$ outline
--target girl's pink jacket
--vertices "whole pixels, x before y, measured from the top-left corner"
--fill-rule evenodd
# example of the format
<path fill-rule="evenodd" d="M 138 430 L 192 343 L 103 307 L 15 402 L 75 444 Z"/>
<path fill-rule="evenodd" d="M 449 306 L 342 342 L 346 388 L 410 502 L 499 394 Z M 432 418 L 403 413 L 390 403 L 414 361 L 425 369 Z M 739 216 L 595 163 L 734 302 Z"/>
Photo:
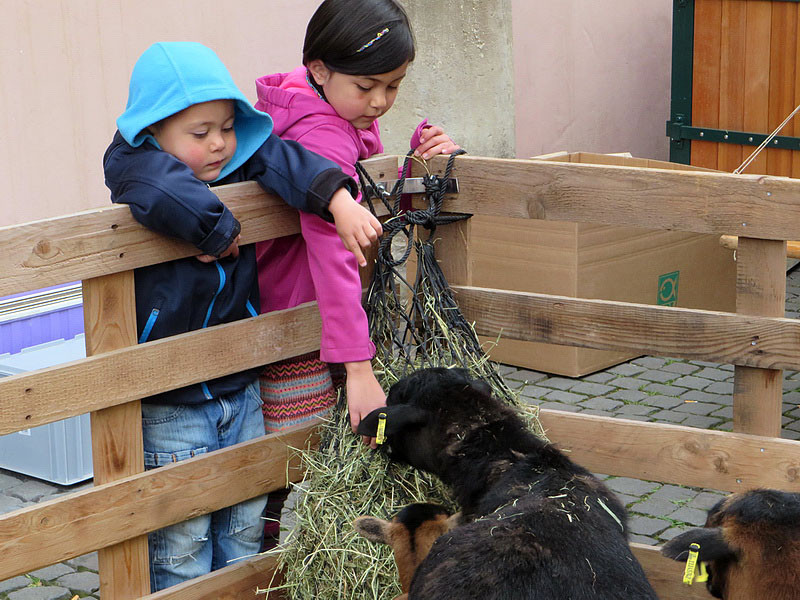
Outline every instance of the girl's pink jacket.
<path fill-rule="evenodd" d="M 314 215 L 300 212 L 301 233 L 258 243 L 257 254 L 262 313 L 288 308 L 317 299 L 322 323 L 320 360 L 338 363 L 368 360 L 374 356 L 375 348 L 369 337 L 367 318 L 361 304 L 361 286 L 356 259 L 344 247 L 336 232 L 335 226 Z M 318 97 L 306 80 L 306 67 L 299 67 L 290 73 L 267 75 L 256 80 L 258 100 L 254 107 L 271 115 L 274 123 L 274 132 L 281 138 L 300 142 L 304 147 L 336 162 L 344 172 L 357 180 L 355 165 L 357 161 L 383 152 L 377 120 L 369 129 L 359 130 L 340 117 L 328 103 Z M 417 128 L 412 139 L 412 149 L 419 144 L 419 135 L 427 124 L 424 120 Z"/>

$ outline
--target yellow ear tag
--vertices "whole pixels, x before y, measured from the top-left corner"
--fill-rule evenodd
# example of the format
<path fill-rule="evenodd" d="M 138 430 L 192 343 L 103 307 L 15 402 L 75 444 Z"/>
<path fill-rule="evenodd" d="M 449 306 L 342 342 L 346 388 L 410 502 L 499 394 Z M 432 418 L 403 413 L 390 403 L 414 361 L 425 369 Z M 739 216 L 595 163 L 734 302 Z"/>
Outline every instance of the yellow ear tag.
<path fill-rule="evenodd" d="M 709 577 L 708 572 L 706 567 L 708 562 L 702 561 L 699 564 L 699 569 L 694 581 L 700 583 L 707 582 Z"/>
<path fill-rule="evenodd" d="M 700 546 L 696 543 L 692 543 L 690 546 L 689 555 L 687 560 L 683 577 L 683 583 L 690 586 L 693 582 L 695 575 L 695 569 L 697 564 Z M 701 574 L 705 570 L 701 562 Z"/>
<path fill-rule="evenodd" d="M 387 417 L 386 413 L 382 412 L 378 414 L 378 421 L 376 437 L 376 444 L 381 445 L 386 441 L 385 433 L 386 421 Z"/>

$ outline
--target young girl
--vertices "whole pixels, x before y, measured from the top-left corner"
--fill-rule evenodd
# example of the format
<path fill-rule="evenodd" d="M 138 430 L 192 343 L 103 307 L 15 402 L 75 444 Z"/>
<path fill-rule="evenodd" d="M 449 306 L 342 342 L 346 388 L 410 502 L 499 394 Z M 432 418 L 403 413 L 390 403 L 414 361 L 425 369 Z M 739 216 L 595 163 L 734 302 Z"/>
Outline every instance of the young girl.
<path fill-rule="evenodd" d="M 255 107 L 271 115 L 275 133 L 285 139 L 293 140 L 337 163 L 345 173 L 355 177 L 355 162 L 383 152 L 377 119 L 391 109 L 408 67 L 415 57 L 414 40 L 405 10 L 394 0 L 325 0 L 318 8 L 306 28 L 302 66 L 287 74 L 266 75 L 256 81 L 258 100 Z M 355 258 L 344 249 L 333 227 L 318 217 L 300 213 L 301 234 L 259 243 L 257 249 L 262 312 L 276 311 L 317 299 L 322 321 L 321 349 L 319 355 L 306 355 L 271 365 L 261 374 L 261 388 L 267 432 L 275 431 L 327 411 L 336 399 L 327 363 L 344 363 L 349 416 L 353 431 L 368 412 L 386 403 L 385 395 L 373 372 L 370 360 L 376 351 L 369 337 L 367 318 L 362 306 L 362 287 Z M 441 128 L 422 122 L 414 133 L 411 144 L 422 158 L 459 149 Z M 270 518 L 274 518 L 282 503 L 278 493 L 270 494 Z M 374 447 L 374 440 L 364 439 Z"/>

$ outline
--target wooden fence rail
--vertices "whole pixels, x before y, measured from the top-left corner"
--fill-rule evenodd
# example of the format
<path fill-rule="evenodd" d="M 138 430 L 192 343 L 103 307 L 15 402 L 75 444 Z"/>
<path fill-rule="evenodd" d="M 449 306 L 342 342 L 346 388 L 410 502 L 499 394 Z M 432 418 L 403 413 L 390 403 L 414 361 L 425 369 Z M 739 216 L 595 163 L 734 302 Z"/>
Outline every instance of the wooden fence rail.
<path fill-rule="evenodd" d="M 143 473 L 139 397 L 296 355 L 319 347 L 319 320 L 315 304 L 139 345 L 135 341 L 132 269 L 198 253 L 193 247 L 152 234 L 135 223 L 126 207 L 110 208 L 0 229 L 0 296 L 76 280 L 83 280 L 87 359 L 0 380 L 0 435 L 91 412 L 95 488 L 0 516 L 0 580 L 99 549 L 102 597 L 113 600 L 132 598 L 246 598 L 274 572 L 274 558 L 258 557 L 150 596 L 145 537 L 146 532 L 286 485 L 289 448 L 314 442 L 314 426 L 264 438 L 150 472 Z M 800 491 L 800 443 L 780 439 L 780 368 L 800 368 L 797 323 L 783 318 L 784 239 L 800 237 L 800 181 L 662 169 L 472 157 L 458 157 L 454 174 L 460 180 L 461 193 L 445 198 L 445 210 L 487 215 L 602 223 L 739 236 L 738 314 L 648 306 L 474 288 L 463 274 L 468 268 L 459 252 L 461 225 L 443 227 L 440 258 L 466 315 L 475 321 L 479 333 L 597 348 L 635 348 L 644 353 L 712 360 L 736 365 L 735 434 L 542 410 L 541 416 L 551 438 L 591 471 L 734 491 L 760 485 Z M 215 189 L 242 223 L 244 244 L 298 232 L 296 213 L 249 182 Z M 676 586 L 676 564 L 660 559 L 655 548 L 633 545 L 662 598 L 699 597 Z M 394 180 L 399 158 L 391 156 L 367 161 L 375 180 Z M 431 168 L 441 173 L 445 160 L 437 158 Z M 293 468 L 287 476 L 296 480 L 301 474 Z"/>

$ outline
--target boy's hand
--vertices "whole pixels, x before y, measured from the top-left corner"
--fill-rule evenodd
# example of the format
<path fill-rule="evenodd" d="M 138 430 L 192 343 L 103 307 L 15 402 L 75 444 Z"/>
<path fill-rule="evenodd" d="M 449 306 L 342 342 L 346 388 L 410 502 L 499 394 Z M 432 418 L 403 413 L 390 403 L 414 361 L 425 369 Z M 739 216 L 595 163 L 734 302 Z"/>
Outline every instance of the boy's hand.
<path fill-rule="evenodd" d="M 461 147 L 453 142 L 440 126 L 431 126 L 424 129 L 420 135 L 420 143 L 415 150 L 414 155 L 427 159 L 439 154 L 451 154 Z"/>
<path fill-rule="evenodd" d="M 196 259 L 204 263 L 210 263 L 222 258 L 230 256 L 237 259 L 239 255 L 239 250 L 238 246 L 240 239 L 240 234 L 235 239 L 225 251 L 217 257 L 213 255 L 205 254 L 197 255 Z"/>
<path fill-rule="evenodd" d="M 333 216 L 337 232 L 346 249 L 354 254 L 360 266 L 366 266 L 367 262 L 362 251 L 374 244 L 382 233 L 381 223 L 365 208 L 356 202 L 346 189 L 342 188 L 336 191 L 328 206 L 329 210 Z"/>

